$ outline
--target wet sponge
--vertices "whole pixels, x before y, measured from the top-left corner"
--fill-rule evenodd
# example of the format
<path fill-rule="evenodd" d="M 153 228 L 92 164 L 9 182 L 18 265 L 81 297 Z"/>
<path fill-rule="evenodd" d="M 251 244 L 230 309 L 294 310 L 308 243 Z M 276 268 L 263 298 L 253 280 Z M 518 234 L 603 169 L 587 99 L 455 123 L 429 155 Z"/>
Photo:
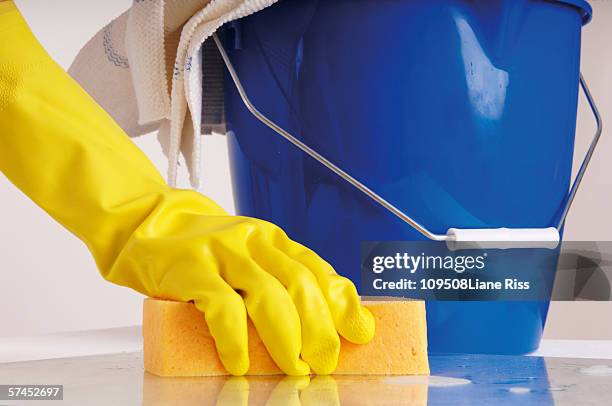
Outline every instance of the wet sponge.
<path fill-rule="evenodd" d="M 356 345 L 342 339 L 339 362 L 335 374 L 356 375 L 418 375 L 429 374 L 427 350 L 425 308 L 424 301 L 378 301 L 364 302 L 376 318 L 376 335 L 370 343 L 365 345 Z M 203 315 L 190 303 L 186 303 L 152 299 L 146 299 L 144 303 L 143 333 L 144 339 L 144 366 L 148 372 L 161 376 L 209 376 L 228 375 L 218 356 L 213 339 L 206 325 Z M 273 375 L 282 373 L 274 363 L 250 321 L 248 327 L 250 363 L 249 375 Z"/>

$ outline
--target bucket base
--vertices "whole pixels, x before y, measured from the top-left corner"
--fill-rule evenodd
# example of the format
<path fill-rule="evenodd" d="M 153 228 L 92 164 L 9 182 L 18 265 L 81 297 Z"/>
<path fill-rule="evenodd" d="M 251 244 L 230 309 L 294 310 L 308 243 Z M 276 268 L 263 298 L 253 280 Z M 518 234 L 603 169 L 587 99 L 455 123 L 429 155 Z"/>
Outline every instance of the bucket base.
<path fill-rule="evenodd" d="M 542 336 L 549 304 L 548 302 L 516 302 L 428 302 L 426 306 L 428 326 L 428 350 L 432 353 L 461 353 L 484 354 L 523 355 L 534 351 L 538 348 Z"/>

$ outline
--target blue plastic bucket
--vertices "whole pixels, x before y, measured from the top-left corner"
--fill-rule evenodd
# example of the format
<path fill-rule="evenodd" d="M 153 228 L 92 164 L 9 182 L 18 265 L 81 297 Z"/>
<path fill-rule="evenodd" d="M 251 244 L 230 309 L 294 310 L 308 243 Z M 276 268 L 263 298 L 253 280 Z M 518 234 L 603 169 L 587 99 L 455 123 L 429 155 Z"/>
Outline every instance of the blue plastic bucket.
<path fill-rule="evenodd" d="M 505 0 L 488 1 L 368 0 L 283 0 L 271 7 L 240 21 L 228 46 L 230 57 L 252 102 L 267 116 L 431 230 L 444 234 L 449 227 L 475 228 L 522 227 L 551 227 L 566 196 L 570 181 L 577 107 L 581 26 L 590 19 L 591 9 L 585 1 Z M 271 221 L 282 227 L 292 238 L 312 248 L 333 265 L 339 273 L 360 284 L 360 245 L 361 241 L 400 240 L 423 240 L 421 235 L 255 119 L 247 109 L 228 78 L 226 102 L 232 175 L 238 213 Z M 432 302 L 426 303 L 430 351 L 516 354 L 530 352 L 539 346 L 549 302 Z"/>

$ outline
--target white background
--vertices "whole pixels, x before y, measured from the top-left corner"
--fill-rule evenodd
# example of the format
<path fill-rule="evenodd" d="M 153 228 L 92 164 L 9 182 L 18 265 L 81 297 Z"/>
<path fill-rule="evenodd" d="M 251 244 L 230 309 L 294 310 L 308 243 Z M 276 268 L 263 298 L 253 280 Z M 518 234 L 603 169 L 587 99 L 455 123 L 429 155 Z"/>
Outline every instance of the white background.
<path fill-rule="evenodd" d="M 128 289 L 112 285 L 101 279 L 85 246 L 46 215 L 0 174 L 0 336 L 16 336 L 75 330 L 108 328 L 141 324 L 141 296 Z M 66 69 L 81 47 L 103 26 L 130 6 L 131 0 L 80 1 L 72 0 L 17 0 L 17 4 L 36 35 L 53 58 Z M 612 137 L 604 131 L 603 137 L 570 215 L 565 234 L 567 240 L 612 240 L 612 215 L 610 211 L 612 180 Z M 589 82 L 604 119 L 612 117 L 612 1 L 593 0 L 594 20 L 583 31 L 582 70 Z M 550 338 L 612 339 L 612 303 L 570 302 L 552 304 L 545 335 Z M 204 192 L 229 210 L 233 209 L 224 137 L 206 137 L 204 141 Z M 576 154 L 574 166 L 578 166 L 594 130 L 591 114 L 581 98 L 578 123 Z M 162 172 L 166 174 L 166 163 L 153 135 L 136 140 Z"/>

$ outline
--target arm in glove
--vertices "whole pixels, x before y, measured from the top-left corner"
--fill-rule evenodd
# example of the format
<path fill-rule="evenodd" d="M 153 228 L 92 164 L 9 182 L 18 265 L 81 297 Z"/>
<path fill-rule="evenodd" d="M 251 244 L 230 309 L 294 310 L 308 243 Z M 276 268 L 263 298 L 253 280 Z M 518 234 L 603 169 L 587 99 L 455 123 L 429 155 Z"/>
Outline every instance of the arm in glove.
<path fill-rule="evenodd" d="M 310 250 L 292 241 L 275 225 L 257 219 L 229 216 L 216 204 L 197 192 L 169 188 L 151 163 L 101 108 L 51 60 L 34 38 L 12 2 L 0 2 L 0 169 L 12 182 L 59 222 L 84 241 L 92 253 L 102 275 L 108 280 L 154 297 L 193 302 L 203 313 L 215 340 L 221 360 L 228 371 L 237 375 L 246 373 L 249 366 L 246 323 L 248 314 L 274 360 L 285 373 L 296 375 L 332 372 L 336 366 L 340 345 L 338 333 L 354 343 L 366 343 L 374 335 L 374 321 L 371 314 L 361 306 L 355 287 L 350 281 L 337 275 L 331 267 Z"/>

